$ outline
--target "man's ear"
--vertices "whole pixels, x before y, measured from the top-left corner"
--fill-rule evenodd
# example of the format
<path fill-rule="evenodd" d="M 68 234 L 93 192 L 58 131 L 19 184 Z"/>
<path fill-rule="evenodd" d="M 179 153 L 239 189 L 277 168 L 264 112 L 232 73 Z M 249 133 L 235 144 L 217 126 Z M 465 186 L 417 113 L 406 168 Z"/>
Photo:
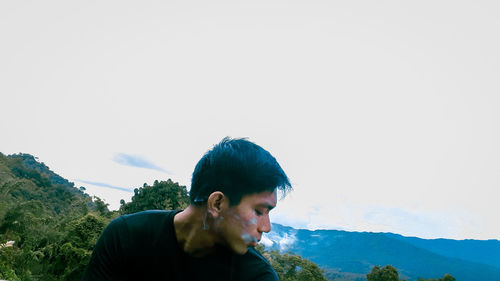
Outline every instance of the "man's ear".
<path fill-rule="evenodd" d="M 229 204 L 228 199 L 223 193 L 219 191 L 214 191 L 216 192 L 211 193 L 207 201 L 207 211 L 213 216 L 211 217 L 217 218 L 220 214 L 223 211 L 227 208 Z"/>

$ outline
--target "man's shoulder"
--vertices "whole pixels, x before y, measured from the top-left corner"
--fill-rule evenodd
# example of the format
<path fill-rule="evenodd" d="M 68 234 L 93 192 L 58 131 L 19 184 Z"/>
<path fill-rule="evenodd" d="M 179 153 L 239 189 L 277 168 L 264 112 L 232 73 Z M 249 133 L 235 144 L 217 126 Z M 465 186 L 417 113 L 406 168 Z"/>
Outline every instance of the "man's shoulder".
<path fill-rule="evenodd" d="M 177 211 L 145 211 L 127 215 L 123 215 L 115 219 L 108 225 L 99 239 L 95 247 L 85 275 L 84 280 L 142 280 L 140 277 L 149 276 L 160 276 L 165 268 L 172 267 L 173 262 L 178 250 L 175 243 L 175 232 L 173 228 L 173 217 Z M 156 278 L 146 278 L 144 280 L 153 280 Z"/>
<path fill-rule="evenodd" d="M 146 211 L 142 211 L 130 214 L 126 214 L 119 217 L 120 218 L 122 218 L 126 220 L 143 219 L 158 219 L 173 216 L 178 212 L 180 211 L 177 210 L 144 210 Z"/>
<path fill-rule="evenodd" d="M 125 245 L 132 246 L 137 243 L 143 243 L 145 239 L 150 241 L 155 241 L 163 237 L 167 238 L 173 233 L 173 218 L 178 211 L 156 210 L 148 210 L 131 214 L 123 215 L 113 220 L 107 227 L 103 234 L 104 238 L 105 239 L 111 236 L 116 237 Z"/>
<path fill-rule="evenodd" d="M 173 222 L 173 218 L 178 211 L 160 210 L 148 210 L 135 213 L 123 215 L 117 218 L 110 223 L 110 225 L 120 225 L 125 226 L 129 228 L 143 228 L 149 225 L 158 227 L 160 225 L 165 224 L 169 224 Z"/>
<path fill-rule="evenodd" d="M 250 256 L 253 261 L 267 266 L 270 266 L 270 264 L 268 260 L 257 250 L 253 247 L 249 247 L 248 250 L 248 252 L 244 255 Z"/>
<path fill-rule="evenodd" d="M 236 268 L 239 273 L 242 277 L 248 278 L 248 280 L 268 280 L 270 281 L 279 280 L 277 275 L 273 268 L 270 264 L 268 260 L 258 251 L 254 247 L 249 247 L 247 252 L 243 255 L 236 257 L 237 263 Z"/>

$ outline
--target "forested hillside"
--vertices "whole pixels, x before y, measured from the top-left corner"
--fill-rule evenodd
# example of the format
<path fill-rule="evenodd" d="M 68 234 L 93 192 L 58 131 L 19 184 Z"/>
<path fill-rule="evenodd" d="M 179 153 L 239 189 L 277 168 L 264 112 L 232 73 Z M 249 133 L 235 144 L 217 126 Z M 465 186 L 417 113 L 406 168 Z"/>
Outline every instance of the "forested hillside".
<path fill-rule="evenodd" d="M 0 273 L 0 279 L 13 280 L 77 280 L 82 272 L 98 236 L 104 227 L 115 214 L 109 211 L 103 201 L 98 198 L 91 198 L 78 189 L 70 182 L 54 173 L 45 165 L 36 161 L 33 156 L 26 154 L 21 154 L 6 156 L 0 153 L 0 245 Z"/>
<path fill-rule="evenodd" d="M 156 181 L 150 186 L 146 184 L 134 190 L 132 201 L 127 203 L 122 200 L 120 210 L 111 212 L 103 201 L 96 197 L 92 198 L 83 192 L 85 188 L 76 188 L 74 184 L 53 172 L 45 164 L 38 162 L 36 158 L 28 154 L 19 154 L 7 156 L 0 153 L 0 280 L 19 281 L 79 280 L 91 255 L 93 247 L 105 226 L 114 218 L 120 215 L 151 209 L 180 209 L 186 207 L 189 202 L 186 187 L 172 181 Z M 282 281 L 308 280 L 313 281 L 324 281 L 323 271 L 314 263 L 292 254 L 281 254 L 276 251 L 267 252 L 259 248 L 275 268 Z"/>

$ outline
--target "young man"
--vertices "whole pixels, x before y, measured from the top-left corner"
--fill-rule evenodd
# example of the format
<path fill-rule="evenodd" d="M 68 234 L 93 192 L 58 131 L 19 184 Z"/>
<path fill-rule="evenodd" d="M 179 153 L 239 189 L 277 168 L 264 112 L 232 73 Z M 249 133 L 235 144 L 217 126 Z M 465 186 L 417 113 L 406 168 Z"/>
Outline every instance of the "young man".
<path fill-rule="evenodd" d="M 225 138 L 204 155 L 196 166 L 193 174 L 190 195 L 191 204 L 184 211 L 147 211 L 119 217 L 107 226 L 96 245 L 84 276 L 83 280 L 173 280 L 177 281 L 198 280 L 234 280 L 277 281 L 278 277 L 268 262 L 253 248 L 261 238 L 263 233 L 271 230 L 269 213 L 277 204 L 277 189 L 286 192 L 291 189 L 288 178 L 273 156 L 261 147 L 244 139 L 233 139 Z"/>

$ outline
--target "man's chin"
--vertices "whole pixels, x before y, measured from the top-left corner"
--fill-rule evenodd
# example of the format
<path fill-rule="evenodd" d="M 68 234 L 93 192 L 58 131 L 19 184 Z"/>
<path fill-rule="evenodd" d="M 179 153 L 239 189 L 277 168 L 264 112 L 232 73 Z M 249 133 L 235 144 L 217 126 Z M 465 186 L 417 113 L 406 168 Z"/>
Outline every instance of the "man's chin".
<path fill-rule="evenodd" d="M 245 246 L 243 247 L 238 247 L 238 249 L 233 248 L 233 251 L 235 254 L 242 255 L 246 254 L 248 251 L 248 247 L 250 246 Z"/>

